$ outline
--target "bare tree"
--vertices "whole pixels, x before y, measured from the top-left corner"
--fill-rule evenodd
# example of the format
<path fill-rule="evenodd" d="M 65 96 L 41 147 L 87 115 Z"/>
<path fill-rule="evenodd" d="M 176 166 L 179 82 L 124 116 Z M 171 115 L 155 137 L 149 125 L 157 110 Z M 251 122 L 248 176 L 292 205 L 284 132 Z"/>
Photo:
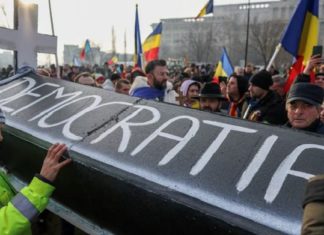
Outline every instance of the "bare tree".
<path fill-rule="evenodd" d="M 197 25 L 197 27 L 190 29 L 190 31 L 185 35 L 181 41 L 181 43 L 183 46 L 182 50 L 182 54 L 185 55 L 189 57 L 191 61 L 202 62 L 211 62 L 211 58 L 215 47 L 215 43 L 217 42 L 216 38 L 214 35 L 214 31 L 212 22 L 208 25 Z M 199 22 L 196 23 L 199 24 Z"/>
<path fill-rule="evenodd" d="M 270 21 L 259 23 L 255 23 L 251 25 L 251 36 L 250 47 L 254 49 L 256 52 L 262 59 L 265 66 L 267 65 L 274 51 L 280 40 L 280 38 L 286 24 L 282 21 L 278 20 L 272 20 L 274 21 Z"/>

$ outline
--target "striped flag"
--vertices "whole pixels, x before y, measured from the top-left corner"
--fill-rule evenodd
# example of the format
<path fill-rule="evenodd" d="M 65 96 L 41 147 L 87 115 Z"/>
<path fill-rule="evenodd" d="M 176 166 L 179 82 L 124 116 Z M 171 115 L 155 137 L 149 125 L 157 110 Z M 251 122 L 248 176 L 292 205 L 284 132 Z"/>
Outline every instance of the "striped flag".
<path fill-rule="evenodd" d="M 207 4 L 204 6 L 196 17 L 196 19 L 204 16 L 210 13 L 213 13 L 213 6 L 214 8 L 213 0 L 209 0 Z"/>
<path fill-rule="evenodd" d="M 118 63 L 118 57 L 117 56 L 113 56 L 109 61 L 108 59 L 108 64 L 110 65 Z"/>
<path fill-rule="evenodd" d="M 162 22 L 160 22 L 153 31 L 147 38 L 144 42 L 143 44 L 143 48 L 145 60 L 147 62 L 158 59 L 159 55 L 159 50 L 161 41 L 162 27 Z"/>
<path fill-rule="evenodd" d="M 229 77 L 234 71 L 233 67 L 230 60 L 226 50 L 224 47 L 222 50 L 222 53 L 220 61 L 219 61 L 213 78 L 213 82 L 219 82 L 219 77 Z"/>
<path fill-rule="evenodd" d="M 313 46 L 317 45 L 318 41 L 319 29 L 319 0 L 300 0 L 290 21 L 281 40 L 282 47 L 294 57 L 296 61 L 295 62 L 291 69 L 289 77 L 286 82 L 285 89 L 286 93 L 289 90 L 291 85 L 294 81 L 297 75 L 302 72 L 307 62 L 311 58 Z"/>
<path fill-rule="evenodd" d="M 134 67 L 137 67 L 142 68 L 143 63 L 142 62 L 142 53 L 143 55 L 142 48 L 140 32 L 139 22 L 138 11 L 138 6 L 136 3 L 136 7 L 135 24 L 135 48 L 134 63 Z"/>
<path fill-rule="evenodd" d="M 80 58 L 81 60 L 85 60 L 86 59 L 86 55 L 90 55 L 89 54 L 91 51 L 90 43 L 88 39 L 86 39 L 85 44 L 82 50 L 81 49 Z"/>

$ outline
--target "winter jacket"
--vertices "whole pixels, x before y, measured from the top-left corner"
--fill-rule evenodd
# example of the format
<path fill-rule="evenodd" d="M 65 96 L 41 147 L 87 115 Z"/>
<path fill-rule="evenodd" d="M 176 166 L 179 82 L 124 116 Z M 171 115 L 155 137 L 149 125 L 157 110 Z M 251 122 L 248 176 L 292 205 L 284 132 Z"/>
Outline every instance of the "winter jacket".
<path fill-rule="evenodd" d="M 4 174 L 0 172 L 0 235 L 11 235 L 22 234 L 26 235 L 31 234 L 31 223 L 46 207 L 49 201 L 49 197 L 50 197 L 55 188 L 45 179 L 42 176 L 38 175 L 34 177 L 29 185 L 25 187 L 16 195 L 14 188 L 10 184 L 8 180 Z"/>
<path fill-rule="evenodd" d="M 314 177 L 310 179 L 306 189 L 306 193 L 303 205 L 304 209 L 302 228 L 301 235 L 324 235 L 324 175 L 320 175 Z"/>
<path fill-rule="evenodd" d="M 300 130 L 308 131 L 309 132 L 313 132 L 315 133 L 324 135 L 324 124 L 319 120 L 321 119 L 318 119 L 312 123 L 309 127 L 301 129 Z M 289 123 L 286 124 L 287 127 L 292 128 L 291 124 Z"/>
<path fill-rule="evenodd" d="M 256 101 L 251 100 L 246 112 L 248 112 L 243 116 L 246 116 L 248 120 L 265 123 L 277 125 L 284 125 L 287 121 L 287 115 L 284 102 L 278 94 L 272 91 L 268 91 L 267 95 L 261 99 L 255 102 Z"/>
<path fill-rule="evenodd" d="M 169 82 L 167 82 L 167 86 L 165 90 L 160 90 L 150 87 L 147 83 L 147 77 L 137 76 L 134 81 L 130 89 L 130 90 L 129 94 L 132 96 L 141 98 L 165 102 L 168 103 L 179 104 L 176 100 L 177 94 L 172 88 L 172 84 Z"/>

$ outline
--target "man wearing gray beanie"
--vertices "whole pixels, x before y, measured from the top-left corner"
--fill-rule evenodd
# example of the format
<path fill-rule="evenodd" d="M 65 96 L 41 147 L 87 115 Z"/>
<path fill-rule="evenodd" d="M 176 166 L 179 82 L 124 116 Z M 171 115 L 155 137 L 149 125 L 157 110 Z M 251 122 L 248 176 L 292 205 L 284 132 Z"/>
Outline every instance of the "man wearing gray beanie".
<path fill-rule="evenodd" d="M 253 121 L 266 123 L 270 124 L 281 125 L 285 124 L 287 121 L 287 117 L 285 109 L 285 104 L 281 97 L 270 89 L 273 83 L 272 77 L 270 73 L 266 70 L 262 70 L 252 76 L 249 82 L 249 91 L 251 98 L 250 103 L 243 117 L 245 119 Z"/>

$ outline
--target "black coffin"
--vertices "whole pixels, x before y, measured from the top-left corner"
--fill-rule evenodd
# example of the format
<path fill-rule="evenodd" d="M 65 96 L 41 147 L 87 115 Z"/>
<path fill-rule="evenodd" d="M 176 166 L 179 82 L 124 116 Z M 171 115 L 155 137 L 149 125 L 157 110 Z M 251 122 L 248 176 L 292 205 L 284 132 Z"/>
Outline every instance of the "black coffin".
<path fill-rule="evenodd" d="M 73 164 L 63 170 L 56 181 L 57 188 L 52 197 L 58 202 L 94 224 L 117 234 L 299 234 L 302 213 L 301 204 L 307 178 L 324 172 L 324 137 L 283 128 L 254 123 L 213 114 L 121 95 L 56 79 L 41 78 L 32 73 L 28 73 L 0 87 L 0 104 L 7 117 L 4 141 L 1 145 L 1 163 L 13 174 L 26 183 L 30 181 L 34 173 L 39 171 L 43 158 L 50 143 L 63 142 L 69 146 Z"/>

